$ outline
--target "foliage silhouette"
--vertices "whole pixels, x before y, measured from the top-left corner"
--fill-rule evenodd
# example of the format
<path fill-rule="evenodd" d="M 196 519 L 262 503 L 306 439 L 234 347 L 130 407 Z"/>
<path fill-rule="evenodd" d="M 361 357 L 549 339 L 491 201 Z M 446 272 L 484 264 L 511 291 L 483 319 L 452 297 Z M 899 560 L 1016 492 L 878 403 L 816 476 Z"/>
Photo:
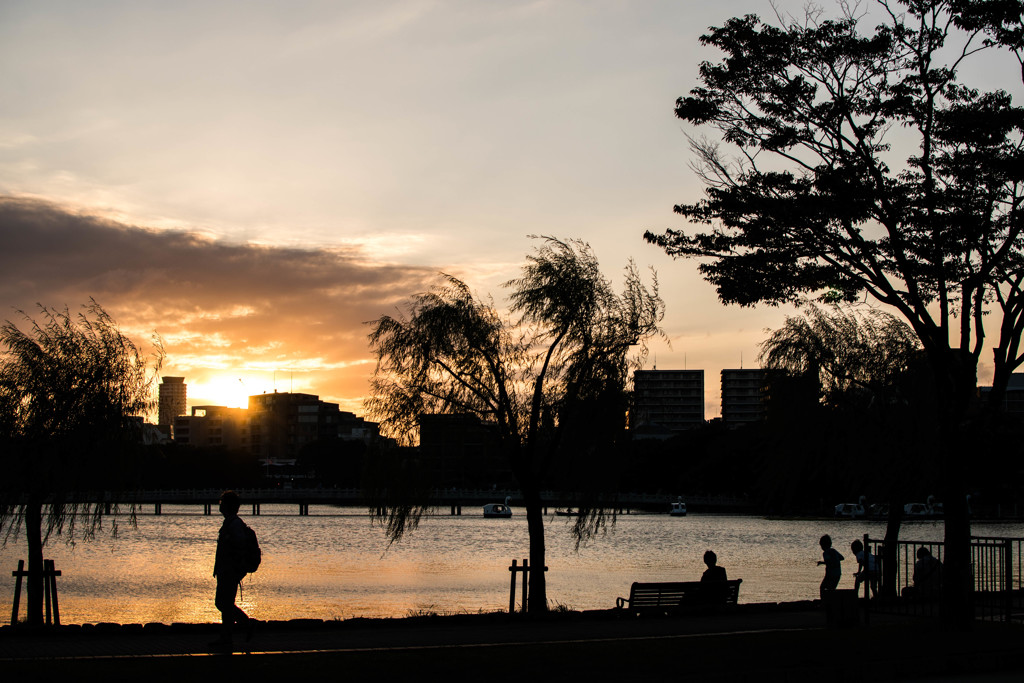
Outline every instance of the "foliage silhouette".
<path fill-rule="evenodd" d="M 24 532 L 27 541 L 29 565 L 27 618 L 30 624 L 43 623 L 42 548 L 52 536 L 91 538 L 117 506 L 108 507 L 108 491 L 134 486 L 134 452 L 141 447 L 142 416 L 152 408 L 152 388 L 164 354 L 158 339 L 153 357 L 148 359 L 94 300 L 77 315 L 40 306 L 38 320 L 23 314 L 27 332 L 9 320 L 0 327 L 0 343 L 5 348 L 0 360 L 0 432 L 3 478 L 0 487 L 0 525 L 4 530 L 4 543 Z M 110 517 L 111 531 L 117 532 L 117 517 Z"/>
<path fill-rule="evenodd" d="M 602 528 L 606 520 L 604 504 L 610 491 L 608 459 L 624 429 L 629 368 L 638 365 L 646 353 L 645 340 L 658 333 L 664 309 L 655 280 L 649 290 L 632 262 L 625 268 L 623 291 L 616 295 L 589 246 L 581 241 L 547 238 L 526 260 L 519 277 L 509 281 L 512 320 L 501 316 L 493 301 L 476 299 L 465 283 L 449 275 L 433 290 L 412 296 L 406 317 L 384 316 L 373 322 L 369 340 L 378 361 L 366 407 L 385 432 L 410 445 L 415 440 L 419 415 L 432 413 L 471 414 L 497 425 L 498 444 L 520 488 L 526 508 L 532 567 L 545 567 L 544 523 L 541 490 L 558 474 L 570 478 L 574 489 L 587 494 L 580 504 L 583 510 L 572 529 L 578 544 Z M 404 494 L 389 500 L 383 517 L 393 541 L 415 526 L 427 506 L 422 493 L 409 486 Z M 530 612 L 547 610 L 545 572 L 533 571 L 530 577 Z"/>
<path fill-rule="evenodd" d="M 971 415 L 978 360 L 985 340 L 986 301 L 999 301 L 993 327 L 1000 331 L 995 356 L 998 377 L 1014 363 L 1023 325 L 1021 211 L 1024 198 L 1024 114 L 1005 91 L 985 92 L 958 82 L 958 72 L 980 53 L 1010 52 L 1020 61 L 1020 11 L 998 1 L 884 0 L 878 4 L 884 22 L 869 33 L 860 33 L 854 5 L 841 4 L 844 17 L 825 20 L 813 9 L 801 21 L 780 17 L 781 27 L 765 25 L 754 15 L 731 19 L 700 39 L 726 53 L 721 63 L 700 65 L 701 86 L 677 101 L 676 115 L 692 124 L 711 126 L 737 155 L 727 158 L 719 141 L 691 137 L 696 169 L 707 186 L 705 200 L 675 207 L 690 222 L 714 226 L 709 231 L 690 234 L 674 230 L 644 236 L 674 256 L 703 258 L 699 269 L 726 304 L 789 303 L 810 295 L 829 301 L 853 301 L 863 293 L 905 317 L 922 344 L 932 378 L 944 448 L 933 456 L 945 479 L 947 570 L 945 615 L 961 623 L 969 617 L 969 525 L 963 480 L 972 432 L 964 427 Z"/>
<path fill-rule="evenodd" d="M 804 485 L 807 474 L 831 469 L 826 480 L 840 478 L 861 488 L 851 493 L 860 494 L 869 486 L 888 504 L 884 590 L 894 595 L 897 545 L 902 519 L 902 508 L 912 487 L 935 486 L 926 458 L 919 457 L 918 450 L 934 452 L 933 435 L 937 430 L 930 393 L 922 388 L 928 384 L 919 378 L 921 348 L 913 330 L 898 317 L 875 308 L 857 309 L 835 305 L 825 308 L 807 304 L 801 317 L 789 317 L 762 342 L 759 361 L 774 376 L 770 398 L 772 414 L 795 409 L 800 417 L 781 426 L 783 432 L 804 442 L 797 450 L 808 459 L 799 466 L 785 468 L 798 476 L 775 477 L 782 486 Z M 813 406 L 792 401 L 794 392 L 778 391 L 787 382 L 814 388 Z"/>

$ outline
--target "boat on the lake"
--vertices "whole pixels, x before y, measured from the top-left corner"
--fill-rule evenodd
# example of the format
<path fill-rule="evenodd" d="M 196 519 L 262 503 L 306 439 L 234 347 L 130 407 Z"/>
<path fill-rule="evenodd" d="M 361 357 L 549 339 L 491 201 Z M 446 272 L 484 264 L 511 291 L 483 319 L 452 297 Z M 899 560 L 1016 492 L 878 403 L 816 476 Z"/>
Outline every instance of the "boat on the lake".
<path fill-rule="evenodd" d="M 672 516 L 687 516 L 687 509 L 686 504 L 680 496 L 676 502 L 672 502 L 669 514 Z"/>
<path fill-rule="evenodd" d="M 834 512 L 835 517 L 840 518 L 860 519 L 865 517 L 867 511 L 865 507 L 865 496 L 860 496 L 857 503 L 842 503 L 835 505 Z"/>
<path fill-rule="evenodd" d="M 928 496 L 926 503 L 907 503 L 904 507 L 904 517 L 908 519 L 931 519 L 944 517 L 944 508 L 942 503 L 935 502 L 934 496 Z"/>
<path fill-rule="evenodd" d="M 867 512 L 861 503 L 842 503 L 836 505 L 834 513 L 836 517 L 845 518 L 863 518 Z"/>
<path fill-rule="evenodd" d="M 491 503 L 483 505 L 483 516 L 486 518 L 507 518 L 512 516 L 512 510 L 509 504 L 511 498 L 507 496 L 504 503 Z"/>

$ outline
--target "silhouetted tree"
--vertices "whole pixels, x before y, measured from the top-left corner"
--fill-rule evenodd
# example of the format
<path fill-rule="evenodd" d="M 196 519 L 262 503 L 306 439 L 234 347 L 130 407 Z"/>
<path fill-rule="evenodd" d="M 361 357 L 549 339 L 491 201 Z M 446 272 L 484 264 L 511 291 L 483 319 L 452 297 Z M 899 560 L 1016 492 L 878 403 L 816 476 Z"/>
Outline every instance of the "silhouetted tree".
<path fill-rule="evenodd" d="M 78 315 L 41 307 L 38 321 L 24 315 L 27 332 L 8 320 L 0 329 L 3 353 L 0 357 L 0 469 L 0 525 L 4 530 L 4 543 L 24 532 L 28 548 L 28 622 L 37 625 L 43 622 L 43 545 L 51 536 L 90 537 L 104 524 L 106 492 L 133 484 L 129 451 L 141 445 L 142 415 L 152 407 L 151 388 L 164 353 L 158 342 L 152 364 L 95 301 Z M 116 534 L 116 518 L 110 521 Z"/>
<path fill-rule="evenodd" d="M 889 506 L 884 569 L 888 573 L 882 589 L 890 593 L 895 589 L 897 547 L 908 480 L 911 476 L 920 484 L 923 479 L 920 459 L 906 454 L 926 445 L 927 434 L 935 430 L 934 412 L 929 410 L 930 397 L 911 380 L 920 356 L 920 344 L 912 329 L 898 317 L 877 309 L 856 310 L 835 305 L 825 308 L 807 304 L 801 317 L 790 317 L 761 344 L 760 362 L 765 369 L 782 373 L 798 382 L 811 382 L 820 389 L 821 406 L 813 420 L 817 429 L 811 439 L 820 446 L 837 433 L 841 436 L 816 458 L 820 467 L 836 467 L 835 459 L 846 465 L 841 479 L 865 483 L 865 473 L 875 480 L 875 489 L 883 491 Z M 830 450 L 835 458 L 824 457 Z"/>
<path fill-rule="evenodd" d="M 793 301 L 812 293 L 830 300 L 853 300 L 863 293 L 892 308 L 912 326 L 924 349 L 933 381 L 944 450 L 935 456 L 945 480 L 947 616 L 959 621 L 968 619 L 970 530 L 963 484 L 970 433 L 962 428 L 968 418 L 985 331 L 984 302 L 1009 286 L 1022 270 L 1021 205 L 1024 195 L 1023 113 L 1004 91 L 983 92 L 957 82 L 966 62 L 979 53 L 1020 46 L 991 38 L 999 21 L 1020 25 L 1020 13 L 1001 12 L 996 20 L 960 21 L 996 3 L 977 1 L 905 0 L 879 3 L 883 23 L 866 35 L 859 31 L 857 18 L 849 13 L 837 20 L 823 20 L 812 10 L 802 22 L 782 19 L 783 27 L 766 26 L 755 16 L 734 18 L 700 38 L 727 54 L 721 63 L 700 65 L 701 86 L 677 102 L 676 115 L 692 124 L 712 126 L 739 155 L 729 160 L 717 142 L 694 138 L 691 145 L 708 195 L 701 202 L 676 206 L 676 211 L 692 221 L 716 226 L 708 232 L 689 235 L 677 230 L 644 236 L 674 256 L 703 258 L 699 270 L 716 286 L 722 302 L 749 305 Z M 1008 325 L 999 346 L 1007 350 L 1022 328 Z"/>
<path fill-rule="evenodd" d="M 825 308 L 809 304 L 804 307 L 804 315 L 797 317 L 787 316 L 783 326 L 775 330 L 762 342 L 759 360 L 763 368 L 801 376 L 814 375 L 822 391 L 824 402 L 834 405 L 851 402 L 858 396 L 884 403 L 901 400 L 896 394 L 902 377 L 920 352 L 920 345 L 912 329 L 899 318 L 878 309 L 856 310 L 835 305 Z"/>
<path fill-rule="evenodd" d="M 628 355 L 638 345 L 642 358 L 646 338 L 658 333 L 663 307 L 655 280 L 652 291 L 644 286 L 632 262 L 625 270 L 623 293 L 616 295 L 586 243 L 545 238 L 542 246 L 528 256 L 520 277 L 509 281 L 512 321 L 502 316 L 491 301 L 479 301 L 462 281 L 448 276 L 442 286 L 414 296 L 408 306 L 408 317 L 384 316 L 373 322 L 370 342 L 378 361 L 367 408 L 385 431 L 409 444 L 414 440 L 419 416 L 425 413 L 468 413 L 497 424 L 499 445 L 518 483 L 525 503 L 530 541 L 531 587 L 530 611 L 546 611 L 545 552 L 541 491 L 551 474 L 575 457 L 578 484 L 596 491 L 573 530 L 579 542 L 604 524 L 598 484 L 583 475 L 603 470 L 598 459 L 612 450 L 615 437 L 624 430 L 628 369 L 639 360 Z M 420 505 L 391 505 L 387 522 L 392 539 L 399 538 L 426 508 Z"/>
<path fill-rule="evenodd" d="M 993 347 L 993 385 L 989 397 L 989 410 L 998 413 L 1011 374 L 1024 363 L 1024 352 L 1019 345 L 1024 331 L 1024 263 L 1019 250 L 1006 254 L 1007 264 L 994 280 L 990 289 L 999 309 L 999 336 Z M 952 21 L 960 28 L 971 33 L 982 32 L 984 47 L 1005 49 L 1015 57 L 1020 66 L 1021 82 L 1024 83 L 1024 6 L 1017 0 L 950 0 Z M 1015 222 L 1020 229 L 1020 202 L 1015 207 Z M 984 163 L 988 160 L 978 158 L 977 162 Z"/>

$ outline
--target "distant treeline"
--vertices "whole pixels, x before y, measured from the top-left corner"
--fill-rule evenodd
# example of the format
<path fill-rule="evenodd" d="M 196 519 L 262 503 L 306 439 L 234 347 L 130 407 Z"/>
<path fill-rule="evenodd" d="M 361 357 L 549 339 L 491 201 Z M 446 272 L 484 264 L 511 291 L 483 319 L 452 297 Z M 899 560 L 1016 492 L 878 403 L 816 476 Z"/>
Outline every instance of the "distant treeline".
<path fill-rule="evenodd" d="M 836 410 L 820 409 L 805 414 L 802 419 L 771 417 L 766 421 L 731 430 L 715 422 L 662 441 L 624 439 L 602 452 L 579 453 L 552 476 L 552 488 L 570 491 L 594 484 L 610 491 L 646 493 L 726 495 L 747 498 L 766 514 L 830 514 L 838 502 L 855 502 L 864 495 L 868 503 L 922 502 L 930 495 L 939 495 L 939 473 L 934 456 L 932 436 L 906 426 L 880 425 Z M 219 448 L 198 448 L 169 445 L 146 449 L 141 465 L 140 484 L 143 488 L 265 487 L 285 484 L 295 487 L 381 488 L 389 486 L 389 478 L 402 477 L 434 488 L 510 486 L 509 473 L 476 467 L 447 464 L 443 476 L 419 456 L 417 449 L 372 450 L 362 442 L 331 440 L 312 443 L 300 452 L 294 465 L 263 466 L 251 454 Z M 1009 513 L 1017 504 L 1024 511 L 1022 445 L 1024 441 L 1024 423 L 1008 420 L 985 431 L 963 456 L 972 463 L 970 486 L 973 510 L 980 514 Z"/>

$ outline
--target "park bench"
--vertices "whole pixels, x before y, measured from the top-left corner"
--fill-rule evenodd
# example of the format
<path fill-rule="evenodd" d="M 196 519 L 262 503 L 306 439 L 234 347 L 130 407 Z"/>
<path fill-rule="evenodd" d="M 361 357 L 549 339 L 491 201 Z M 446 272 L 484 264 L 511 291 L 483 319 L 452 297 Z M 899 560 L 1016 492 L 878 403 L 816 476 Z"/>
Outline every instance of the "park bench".
<path fill-rule="evenodd" d="M 625 608 L 635 614 L 665 614 L 704 611 L 727 605 L 737 605 L 739 589 L 742 579 L 725 581 L 705 582 L 696 581 L 680 582 L 645 583 L 635 582 L 631 585 L 629 598 L 616 598 L 616 608 Z"/>

